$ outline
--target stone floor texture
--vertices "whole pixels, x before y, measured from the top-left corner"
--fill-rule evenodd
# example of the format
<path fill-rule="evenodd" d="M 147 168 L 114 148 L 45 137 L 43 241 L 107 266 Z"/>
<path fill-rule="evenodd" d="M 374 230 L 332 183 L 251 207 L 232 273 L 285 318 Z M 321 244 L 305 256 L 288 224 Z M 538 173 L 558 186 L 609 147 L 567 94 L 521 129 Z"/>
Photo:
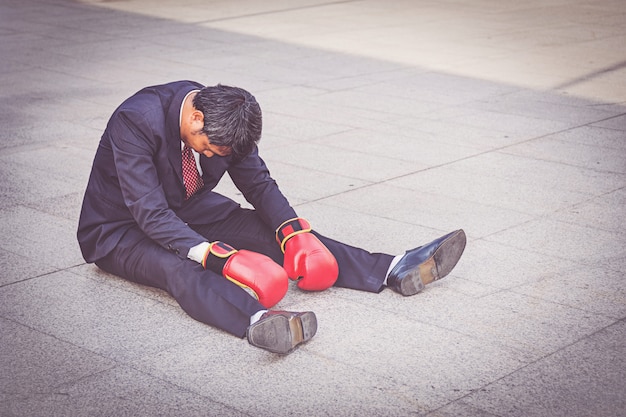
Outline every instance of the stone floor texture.
<path fill-rule="evenodd" d="M 622 0 L 265 0 L 0 0 L 0 416 L 241 416 L 626 417 L 626 3 Z M 82 259 L 75 236 L 81 200 L 99 138 L 110 114 L 121 101 L 144 86 L 184 79 L 241 86 L 255 94 L 264 111 L 264 135 L 259 148 L 273 175 L 298 212 L 324 234 L 371 251 L 399 254 L 458 227 L 469 235 L 466 253 L 452 274 L 413 297 L 402 297 L 388 290 L 373 294 L 334 288 L 321 293 L 305 293 L 292 286 L 278 308 L 316 311 L 320 331 L 310 343 L 288 356 L 276 356 L 188 317 L 168 294 L 110 276 Z M 217 189 L 245 205 L 234 186 L 225 179 Z"/>

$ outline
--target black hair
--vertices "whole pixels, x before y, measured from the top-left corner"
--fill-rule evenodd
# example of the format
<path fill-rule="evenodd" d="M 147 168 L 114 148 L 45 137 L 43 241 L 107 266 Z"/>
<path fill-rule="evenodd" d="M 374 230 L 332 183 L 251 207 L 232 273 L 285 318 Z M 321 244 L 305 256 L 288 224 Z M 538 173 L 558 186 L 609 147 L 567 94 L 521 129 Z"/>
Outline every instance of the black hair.
<path fill-rule="evenodd" d="M 215 145 L 228 147 L 232 149 L 232 154 L 235 160 L 242 159 L 251 153 L 261 138 L 262 128 L 262 114 L 261 109 L 254 96 L 244 89 L 219 84 L 215 86 L 208 86 L 201 89 L 195 96 L 193 100 L 193 106 L 204 114 L 203 132 L 208 136 L 210 142 Z"/>

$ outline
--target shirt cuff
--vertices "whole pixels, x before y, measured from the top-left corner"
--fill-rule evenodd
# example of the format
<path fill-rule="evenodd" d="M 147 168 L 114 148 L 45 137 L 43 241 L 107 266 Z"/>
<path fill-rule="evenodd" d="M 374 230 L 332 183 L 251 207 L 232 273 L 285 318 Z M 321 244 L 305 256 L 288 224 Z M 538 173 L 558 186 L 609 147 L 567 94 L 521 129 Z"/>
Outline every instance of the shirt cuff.
<path fill-rule="evenodd" d="M 193 247 L 191 247 L 187 255 L 188 258 L 202 264 L 205 255 L 209 247 L 209 242 L 203 242 Z"/>

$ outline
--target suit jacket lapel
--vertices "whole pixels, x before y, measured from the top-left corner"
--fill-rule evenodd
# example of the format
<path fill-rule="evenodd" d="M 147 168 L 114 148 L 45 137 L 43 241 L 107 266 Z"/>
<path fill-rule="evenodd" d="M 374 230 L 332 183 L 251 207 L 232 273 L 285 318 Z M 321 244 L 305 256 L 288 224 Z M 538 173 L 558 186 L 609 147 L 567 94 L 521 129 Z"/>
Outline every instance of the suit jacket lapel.
<path fill-rule="evenodd" d="M 180 126 L 180 111 L 182 103 L 186 95 L 191 91 L 199 88 L 193 85 L 188 85 L 176 93 L 171 101 L 168 110 L 166 121 L 166 132 L 167 136 L 166 140 L 168 145 L 168 159 L 177 175 L 178 181 L 184 194 L 184 184 L 182 178 L 182 156 L 181 149 Z"/>

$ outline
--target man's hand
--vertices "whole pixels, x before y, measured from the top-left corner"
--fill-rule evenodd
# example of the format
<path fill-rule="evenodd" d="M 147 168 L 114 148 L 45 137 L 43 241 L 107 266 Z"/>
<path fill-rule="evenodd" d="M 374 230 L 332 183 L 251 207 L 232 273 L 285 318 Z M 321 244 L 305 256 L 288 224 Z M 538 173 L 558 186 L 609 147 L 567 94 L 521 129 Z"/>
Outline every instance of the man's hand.
<path fill-rule="evenodd" d="M 310 291 L 321 291 L 333 286 L 338 277 L 338 265 L 334 256 L 316 236 L 312 234 L 310 224 L 305 219 L 295 218 L 285 222 L 277 229 L 276 236 L 284 255 L 284 267 L 289 277 L 293 280 L 298 280 L 297 284 L 300 289 Z"/>
<path fill-rule="evenodd" d="M 219 241 L 211 242 L 202 262 L 203 267 L 213 270 L 219 270 L 225 278 L 241 287 L 257 299 L 266 308 L 272 307 L 282 299 L 288 290 L 288 276 L 284 269 L 267 256 L 247 250 L 236 250 L 231 246 Z"/>

